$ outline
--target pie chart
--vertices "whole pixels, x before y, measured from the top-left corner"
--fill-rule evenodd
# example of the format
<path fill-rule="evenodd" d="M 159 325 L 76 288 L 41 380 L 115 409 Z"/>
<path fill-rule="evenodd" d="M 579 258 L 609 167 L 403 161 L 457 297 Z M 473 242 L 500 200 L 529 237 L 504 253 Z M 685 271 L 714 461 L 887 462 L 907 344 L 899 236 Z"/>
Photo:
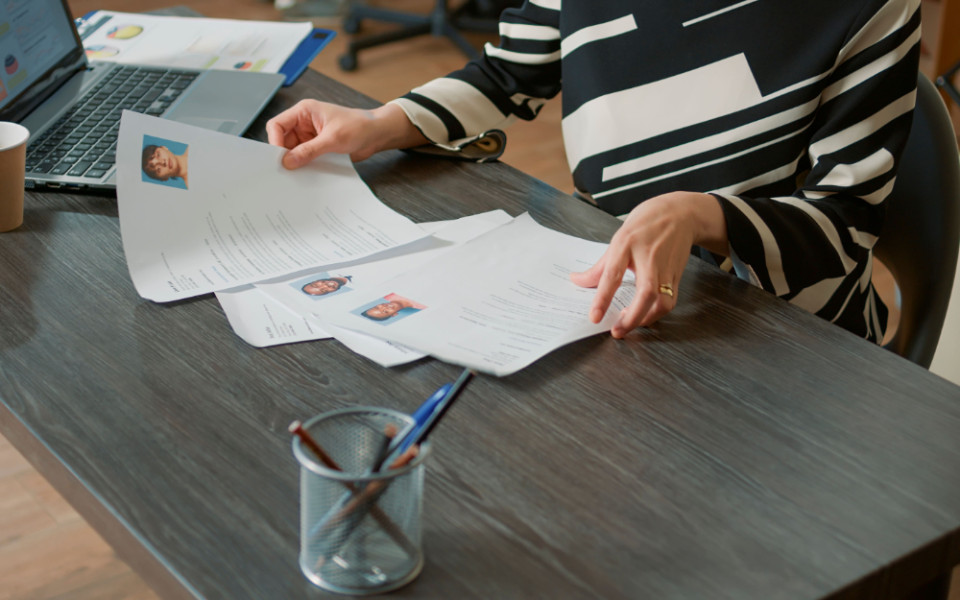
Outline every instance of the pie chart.
<path fill-rule="evenodd" d="M 108 38 L 113 39 L 124 40 L 133 38 L 142 33 L 143 27 L 136 25 L 123 25 L 114 27 L 108 31 L 107 36 Z"/>
<path fill-rule="evenodd" d="M 5 57 L 4 62 L 4 69 L 7 74 L 10 75 L 14 74 L 17 70 L 19 66 L 17 59 L 14 55 L 10 54 Z"/>
<path fill-rule="evenodd" d="M 117 55 L 119 51 L 119 49 L 109 46 L 97 44 L 85 47 L 85 52 L 89 60 L 105 59 Z"/>

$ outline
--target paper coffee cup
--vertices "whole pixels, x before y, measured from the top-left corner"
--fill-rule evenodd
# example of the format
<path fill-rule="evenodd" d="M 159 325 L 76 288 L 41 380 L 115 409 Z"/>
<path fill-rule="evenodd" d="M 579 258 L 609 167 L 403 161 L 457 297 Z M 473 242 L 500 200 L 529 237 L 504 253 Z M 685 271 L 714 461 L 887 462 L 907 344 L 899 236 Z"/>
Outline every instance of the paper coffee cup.
<path fill-rule="evenodd" d="M 19 227 L 23 221 L 23 209 L 26 147 L 30 132 L 24 127 L 16 123 L 0 121 L 0 232 L 10 231 Z"/>

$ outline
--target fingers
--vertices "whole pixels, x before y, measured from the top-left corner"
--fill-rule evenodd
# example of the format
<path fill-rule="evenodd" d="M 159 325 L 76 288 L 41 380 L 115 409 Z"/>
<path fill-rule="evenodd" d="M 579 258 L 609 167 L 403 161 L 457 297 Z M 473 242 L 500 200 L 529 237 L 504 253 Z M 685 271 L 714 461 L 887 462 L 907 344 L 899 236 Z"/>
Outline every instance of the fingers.
<path fill-rule="evenodd" d="M 573 283 L 581 287 L 589 288 L 593 288 L 597 286 L 603 271 L 603 267 L 606 254 L 604 254 L 594 265 L 585 271 L 581 272 L 575 272 L 570 274 L 570 278 Z"/>
<path fill-rule="evenodd" d="M 269 120 L 265 126 L 269 144 L 289 149 L 282 159 L 283 167 L 290 169 L 294 169 L 304 165 L 326 151 L 322 135 L 327 109 L 324 104 L 310 100 L 303 100 Z"/>
<path fill-rule="evenodd" d="M 599 288 L 605 276 L 609 279 L 607 264 L 607 259 L 611 249 L 609 248 L 594 265 L 585 271 L 572 273 L 570 274 L 570 278 L 573 283 L 581 287 L 590 288 L 598 288 L 598 292 L 593 299 L 588 315 L 589 320 L 594 323 L 599 323 L 603 318 L 606 312 L 612 297 L 604 299 L 600 293 Z M 620 281 L 619 280 L 615 283 L 618 287 Z M 622 281 L 622 273 L 620 278 Z"/>
<path fill-rule="evenodd" d="M 366 159 L 376 152 L 390 148 L 403 148 L 428 142 L 401 109 L 389 104 L 374 110 L 364 110 L 311 100 L 304 100 L 268 121 L 266 128 L 269 143 L 288 149 L 281 162 L 287 169 L 295 169 L 326 153 L 337 153 L 349 155 L 354 162 Z"/>
<path fill-rule="evenodd" d="M 265 128 L 267 133 L 268 143 L 276 146 L 285 147 L 285 132 L 283 126 L 276 120 L 283 115 L 281 114 L 268 121 Z"/>
<path fill-rule="evenodd" d="M 295 169 L 305 165 L 315 158 L 328 151 L 326 140 L 320 135 L 317 136 L 294 147 L 285 154 L 282 160 L 283 166 L 288 169 Z"/>
<path fill-rule="evenodd" d="M 633 300 L 621 313 L 617 321 L 611 329 L 611 335 L 618 339 L 625 337 L 629 332 L 638 327 L 642 327 L 651 325 L 670 312 L 676 305 L 677 298 L 676 287 L 671 284 L 671 288 L 674 292 L 673 297 L 660 291 L 660 284 L 651 284 L 649 279 L 643 284 L 638 284 Z"/>
<path fill-rule="evenodd" d="M 631 264 L 629 249 L 620 248 L 618 243 L 612 242 L 603 258 L 603 268 L 596 286 L 597 291 L 590 309 L 589 318 L 593 323 L 599 323 L 606 314 L 613 299 L 622 282 L 627 269 Z"/>
<path fill-rule="evenodd" d="M 297 138 L 295 134 L 303 116 L 309 113 L 305 101 L 301 101 L 292 107 L 280 113 L 269 120 L 266 125 L 266 130 L 268 138 L 268 142 L 272 145 L 283 147 L 290 149 L 297 143 Z"/>
<path fill-rule="evenodd" d="M 604 317 L 616 292 L 619 288 L 625 273 L 630 264 L 629 253 L 619 251 L 615 236 L 614 240 L 600 259 L 591 267 L 585 271 L 570 274 L 571 281 L 577 285 L 588 288 L 597 288 L 597 292 L 594 297 L 588 315 L 589 320 L 594 323 L 599 323 Z"/>
<path fill-rule="evenodd" d="M 643 203 L 636 208 L 613 237 L 603 256 L 595 265 L 583 272 L 570 275 L 573 282 L 584 287 L 596 287 L 597 291 L 590 308 L 589 321 L 599 324 L 607 314 L 628 269 L 633 271 L 636 279 L 634 296 L 628 305 L 620 312 L 611 328 L 612 337 L 621 338 L 637 327 L 649 326 L 671 311 L 677 304 L 676 290 L 689 256 L 692 238 L 689 225 L 677 214 L 671 213 L 668 206 Z"/>

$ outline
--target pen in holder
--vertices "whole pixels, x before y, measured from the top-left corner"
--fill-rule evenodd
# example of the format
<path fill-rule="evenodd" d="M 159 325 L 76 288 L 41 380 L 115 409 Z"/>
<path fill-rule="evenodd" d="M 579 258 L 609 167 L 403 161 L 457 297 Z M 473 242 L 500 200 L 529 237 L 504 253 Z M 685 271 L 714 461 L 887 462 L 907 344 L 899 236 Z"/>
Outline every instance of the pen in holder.
<path fill-rule="evenodd" d="M 384 432 L 403 430 L 411 425 L 413 418 L 401 412 L 371 407 L 357 407 L 325 413 L 305 423 L 293 442 L 293 451 L 301 467 L 301 535 L 300 566 L 306 577 L 316 585 L 335 592 L 359 595 L 386 592 L 411 582 L 422 570 L 421 515 L 423 483 L 423 462 L 429 453 L 429 443 L 425 444 L 405 463 L 375 471 L 372 467 L 382 459 L 387 442 Z M 322 443 L 322 449 L 311 447 L 310 439 Z"/>

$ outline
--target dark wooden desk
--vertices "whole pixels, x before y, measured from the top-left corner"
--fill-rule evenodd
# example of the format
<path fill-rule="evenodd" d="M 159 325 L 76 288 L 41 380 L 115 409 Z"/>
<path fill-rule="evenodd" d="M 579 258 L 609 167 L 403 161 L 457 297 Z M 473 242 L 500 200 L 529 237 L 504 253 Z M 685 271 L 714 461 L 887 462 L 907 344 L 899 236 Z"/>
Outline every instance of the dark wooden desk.
<path fill-rule="evenodd" d="M 512 377 L 475 379 L 435 435 L 425 494 L 425 568 L 418 580 L 394 595 L 421 598 L 894 598 L 960 563 L 960 388 L 695 260 L 684 277 L 679 308 L 654 329 L 634 333 L 626 342 L 599 335 L 561 349 Z M 234 335 L 213 296 L 161 306 L 137 297 L 124 262 L 115 200 L 101 197 L 29 193 L 24 227 L 0 236 L 0 429 L 163 597 L 286 599 L 323 596 L 298 571 L 298 473 L 286 427 L 291 421 L 343 406 L 374 404 L 410 411 L 440 384 L 455 377 L 460 369 L 431 359 L 388 371 L 329 341 L 254 350 Z M 386 203 L 418 221 L 452 218 L 499 207 L 515 215 L 526 210 L 546 226 L 605 242 L 618 221 L 502 164 L 477 165 L 389 152 L 358 165 L 363 177 Z M 284 89 L 265 114 L 271 115 L 306 95 L 359 106 L 373 102 L 313 71 L 294 86 Z M 263 118 L 251 130 L 262 139 Z"/>

